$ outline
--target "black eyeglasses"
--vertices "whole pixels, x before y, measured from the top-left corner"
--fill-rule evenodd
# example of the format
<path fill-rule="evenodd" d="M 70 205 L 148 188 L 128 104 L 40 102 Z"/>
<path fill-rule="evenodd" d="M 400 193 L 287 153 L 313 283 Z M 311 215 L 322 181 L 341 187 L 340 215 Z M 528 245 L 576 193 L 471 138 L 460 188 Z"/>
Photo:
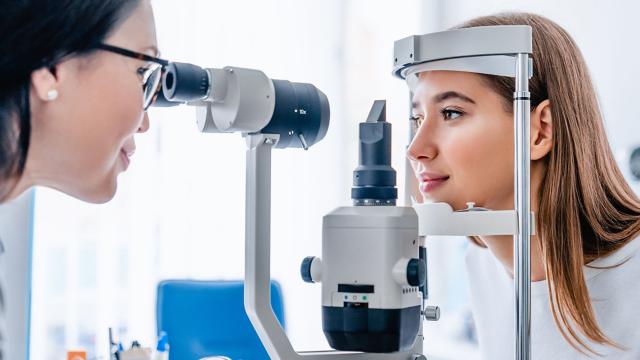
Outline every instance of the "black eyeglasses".
<path fill-rule="evenodd" d="M 142 76 L 143 81 L 142 84 L 144 97 L 143 106 L 145 112 L 155 101 L 161 88 L 161 80 L 169 61 L 130 50 L 102 43 L 95 46 L 99 49 L 107 51 L 128 57 L 144 61 L 152 62 L 152 65 L 147 68 L 141 69 L 137 72 Z"/>

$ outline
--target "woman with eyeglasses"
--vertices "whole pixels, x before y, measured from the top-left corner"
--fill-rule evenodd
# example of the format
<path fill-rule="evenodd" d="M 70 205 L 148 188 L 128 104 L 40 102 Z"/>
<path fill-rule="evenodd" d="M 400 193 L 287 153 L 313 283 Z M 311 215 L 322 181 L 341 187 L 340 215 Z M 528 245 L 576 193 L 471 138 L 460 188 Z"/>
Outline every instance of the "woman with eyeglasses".
<path fill-rule="evenodd" d="M 0 198 L 2 202 L 13 199 L 31 186 L 40 185 L 54 188 L 82 200 L 95 203 L 104 203 L 114 197 L 117 175 L 127 169 L 135 149 L 134 134 L 145 132 L 150 127 L 146 111 L 153 101 L 159 87 L 161 68 L 167 62 L 156 58 L 158 54 L 154 20 L 149 0 L 44 0 L 4 1 L 0 22 L 0 147 Z"/>
<path fill-rule="evenodd" d="M 128 167 L 135 149 L 134 134 L 146 132 L 150 124 L 146 111 L 153 102 L 159 88 L 162 69 L 168 62 L 157 58 L 158 50 L 153 13 L 149 0 L 0 0 L 0 25 L 0 203 L 13 199 L 32 186 L 38 185 L 53 188 L 87 202 L 104 203 L 114 196 L 117 185 L 117 176 Z M 2 344 L 0 339 L 0 359 L 2 359 Z"/>

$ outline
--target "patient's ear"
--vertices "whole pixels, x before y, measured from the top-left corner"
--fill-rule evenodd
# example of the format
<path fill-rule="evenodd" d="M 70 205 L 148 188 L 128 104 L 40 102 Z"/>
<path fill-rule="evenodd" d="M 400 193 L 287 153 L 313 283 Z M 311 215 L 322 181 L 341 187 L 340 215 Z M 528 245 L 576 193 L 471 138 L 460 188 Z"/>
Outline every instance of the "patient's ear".
<path fill-rule="evenodd" d="M 531 122 L 531 161 L 542 159 L 552 150 L 553 143 L 552 118 L 550 100 L 544 100 L 532 111 L 530 116 Z"/>

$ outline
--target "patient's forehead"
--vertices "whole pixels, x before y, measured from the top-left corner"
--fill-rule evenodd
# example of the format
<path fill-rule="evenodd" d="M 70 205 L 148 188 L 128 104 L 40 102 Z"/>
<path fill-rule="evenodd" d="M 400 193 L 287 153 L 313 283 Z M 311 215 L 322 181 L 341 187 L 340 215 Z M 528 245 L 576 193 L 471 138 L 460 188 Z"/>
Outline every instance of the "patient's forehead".
<path fill-rule="evenodd" d="M 416 103 L 426 103 L 432 101 L 440 94 L 446 92 L 455 92 L 463 94 L 472 99 L 485 91 L 490 90 L 481 75 L 467 72 L 451 71 L 427 71 L 419 74 L 416 84 L 413 90 L 414 95 L 412 100 Z"/>

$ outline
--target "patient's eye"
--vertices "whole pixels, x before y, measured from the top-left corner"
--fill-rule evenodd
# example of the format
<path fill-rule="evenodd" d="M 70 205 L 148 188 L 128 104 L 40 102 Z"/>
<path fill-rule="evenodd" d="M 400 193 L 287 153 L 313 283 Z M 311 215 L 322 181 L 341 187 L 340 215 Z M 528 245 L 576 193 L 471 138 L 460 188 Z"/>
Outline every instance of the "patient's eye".
<path fill-rule="evenodd" d="M 414 123 L 416 128 L 419 128 L 422 124 L 423 120 L 423 116 L 421 115 L 412 115 L 409 119 L 410 121 Z"/>
<path fill-rule="evenodd" d="M 458 110 L 450 109 L 443 109 L 441 112 L 445 120 L 453 120 L 463 115 L 465 113 L 463 112 Z"/>

